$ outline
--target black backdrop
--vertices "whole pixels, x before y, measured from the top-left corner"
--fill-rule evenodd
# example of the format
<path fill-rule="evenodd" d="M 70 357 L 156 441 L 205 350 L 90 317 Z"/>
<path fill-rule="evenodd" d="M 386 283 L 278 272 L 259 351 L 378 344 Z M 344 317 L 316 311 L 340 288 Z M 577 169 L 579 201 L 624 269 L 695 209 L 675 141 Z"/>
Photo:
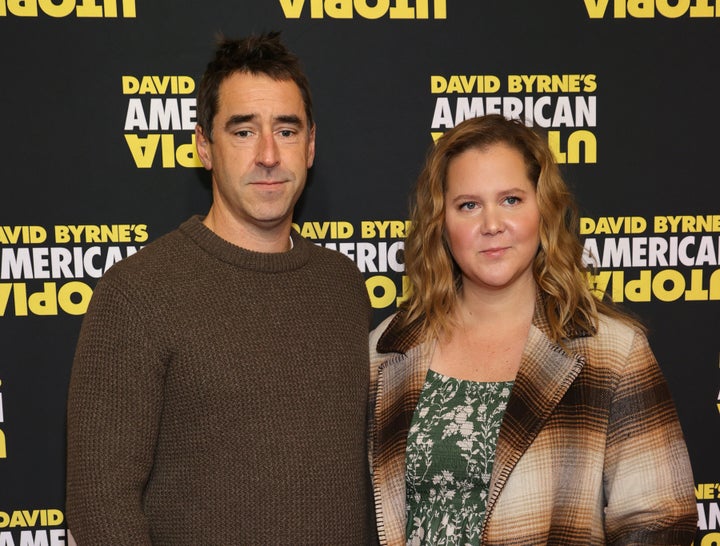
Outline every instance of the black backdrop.
<path fill-rule="evenodd" d="M 317 158 L 307 190 L 296 212 L 297 230 L 354 258 L 366 276 L 377 322 L 394 310 L 403 293 L 402 248 L 409 192 L 433 137 L 467 116 L 493 111 L 531 113 L 534 124 L 546 130 L 581 207 L 587 247 L 597 251 L 600 264 L 594 286 L 605 287 L 649 325 L 651 342 L 675 396 L 694 467 L 699 515 L 697 545 L 720 545 L 719 391 L 720 205 L 717 170 L 720 7 L 712 0 L 557 0 L 553 2 L 482 0 L 229 0 L 174 2 L 161 0 L 0 0 L 0 109 L 3 128 L 0 175 L 0 545 L 71 543 L 64 522 L 65 400 L 70 367 L 80 322 L 97 277 L 109 266 L 209 206 L 209 176 L 197 166 L 192 145 L 195 87 L 220 31 L 231 38 L 265 30 L 281 30 L 288 45 L 301 56 L 312 84 L 318 125 Z"/>

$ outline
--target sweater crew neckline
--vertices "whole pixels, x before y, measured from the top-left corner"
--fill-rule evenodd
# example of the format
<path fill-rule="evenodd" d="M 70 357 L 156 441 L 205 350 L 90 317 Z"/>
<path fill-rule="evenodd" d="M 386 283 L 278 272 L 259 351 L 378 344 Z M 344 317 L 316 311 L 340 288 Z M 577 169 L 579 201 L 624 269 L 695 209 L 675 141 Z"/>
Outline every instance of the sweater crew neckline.
<path fill-rule="evenodd" d="M 206 252 L 217 259 L 227 263 L 241 268 L 272 273 L 296 270 L 306 264 L 309 258 L 309 248 L 311 244 L 291 229 L 292 247 L 289 251 L 274 253 L 267 253 L 252 251 L 238 246 L 220 237 L 202 223 L 203 216 L 197 215 L 192 217 L 179 226 L 180 231 L 191 239 Z"/>

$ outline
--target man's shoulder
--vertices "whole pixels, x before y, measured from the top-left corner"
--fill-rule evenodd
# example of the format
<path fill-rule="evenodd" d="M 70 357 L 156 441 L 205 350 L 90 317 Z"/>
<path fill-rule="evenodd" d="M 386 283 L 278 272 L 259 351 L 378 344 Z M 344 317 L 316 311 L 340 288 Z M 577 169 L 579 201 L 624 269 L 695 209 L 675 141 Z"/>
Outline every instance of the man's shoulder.
<path fill-rule="evenodd" d="M 311 259 L 318 262 L 323 262 L 339 268 L 348 269 L 354 269 L 359 275 L 360 273 L 354 261 L 344 254 L 334 249 L 327 248 L 303 237 L 299 236 L 297 240 L 301 240 L 302 244 L 308 245 Z"/>
<path fill-rule="evenodd" d="M 102 283 L 115 282 L 123 283 L 129 280 L 140 281 L 144 278 L 154 283 L 159 279 L 167 277 L 169 272 L 176 269 L 178 265 L 186 262 L 185 258 L 190 249 L 188 237 L 182 232 L 181 228 L 176 228 L 152 241 L 132 255 L 115 264 L 106 271 L 101 280 Z"/>
<path fill-rule="evenodd" d="M 356 309 L 366 309 L 369 317 L 370 309 L 370 303 L 364 277 L 353 260 L 340 252 L 317 245 L 311 241 L 300 237 L 297 242 L 308 247 L 307 251 L 308 259 L 306 273 L 312 276 L 312 282 L 306 285 L 305 289 L 319 291 L 327 295 L 333 294 L 341 304 Z"/>

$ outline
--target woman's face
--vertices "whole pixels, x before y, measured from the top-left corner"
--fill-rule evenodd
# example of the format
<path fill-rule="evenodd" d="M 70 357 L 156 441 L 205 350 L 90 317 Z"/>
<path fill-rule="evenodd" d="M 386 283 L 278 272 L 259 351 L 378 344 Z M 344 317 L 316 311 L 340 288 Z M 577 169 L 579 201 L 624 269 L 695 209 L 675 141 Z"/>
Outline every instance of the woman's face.
<path fill-rule="evenodd" d="M 469 149 L 452 159 L 448 165 L 445 200 L 445 226 L 446 238 L 452 254 L 462 273 L 464 289 L 478 289 L 486 291 L 508 290 L 520 283 L 533 282 L 532 264 L 540 243 L 539 231 L 540 217 L 534 184 L 528 179 L 522 153 L 499 142 L 482 149 Z"/>

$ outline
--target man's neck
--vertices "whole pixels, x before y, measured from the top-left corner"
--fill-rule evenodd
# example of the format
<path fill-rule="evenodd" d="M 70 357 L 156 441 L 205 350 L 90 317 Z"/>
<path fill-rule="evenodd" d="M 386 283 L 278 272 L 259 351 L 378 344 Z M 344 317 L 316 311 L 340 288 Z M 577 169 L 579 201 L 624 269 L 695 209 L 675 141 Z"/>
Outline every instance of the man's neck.
<path fill-rule="evenodd" d="M 248 250 L 265 253 L 276 253 L 288 251 L 292 246 L 290 234 L 292 228 L 290 219 L 272 227 L 247 225 L 224 217 L 218 214 L 212 208 L 202 223 L 221 238 L 235 245 Z"/>

